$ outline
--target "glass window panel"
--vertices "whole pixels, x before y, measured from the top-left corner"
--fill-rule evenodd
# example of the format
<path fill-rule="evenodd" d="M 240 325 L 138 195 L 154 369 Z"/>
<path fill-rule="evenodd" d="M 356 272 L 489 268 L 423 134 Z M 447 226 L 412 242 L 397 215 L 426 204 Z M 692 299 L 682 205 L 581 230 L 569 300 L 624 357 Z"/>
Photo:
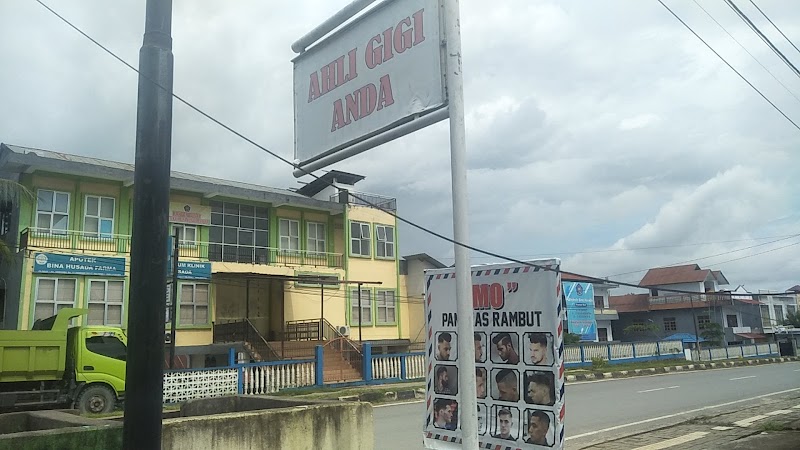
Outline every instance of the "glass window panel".
<path fill-rule="evenodd" d="M 218 244 L 210 244 L 209 247 L 209 255 L 208 253 L 209 260 L 214 261 L 220 261 L 222 258 L 222 246 Z"/>
<path fill-rule="evenodd" d="M 299 221 L 289 221 L 290 229 L 289 231 L 291 236 L 299 236 Z"/>
<path fill-rule="evenodd" d="M 196 231 L 197 231 L 195 227 L 185 227 L 184 230 L 184 240 L 188 242 L 195 242 L 196 240 Z"/>
<path fill-rule="evenodd" d="M 264 247 L 268 246 L 268 233 L 265 231 L 256 231 L 255 234 L 255 245 Z"/>
<path fill-rule="evenodd" d="M 91 325 L 104 325 L 105 316 L 105 309 L 103 303 L 94 303 L 89 305 L 88 323 Z"/>
<path fill-rule="evenodd" d="M 109 281 L 107 284 L 107 302 L 113 302 L 122 303 L 124 294 L 124 281 Z"/>
<path fill-rule="evenodd" d="M 386 241 L 392 243 L 394 242 L 394 231 L 393 227 L 387 227 L 386 230 Z"/>
<path fill-rule="evenodd" d="M 100 222 L 100 233 L 104 234 L 105 235 L 110 235 L 113 231 L 113 223 L 111 220 L 107 219 L 101 219 Z"/>
<path fill-rule="evenodd" d="M 253 251 L 254 251 L 253 247 L 239 247 L 237 252 L 238 256 L 237 258 L 237 262 L 244 263 L 253 263 Z"/>
<path fill-rule="evenodd" d="M 224 228 L 223 243 L 230 244 L 237 244 L 238 240 L 238 233 L 236 228 Z"/>
<path fill-rule="evenodd" d="M 291 237 L 290 239 L 289 248 L 292 250 L 299 250 L 300 248 L 299 241 L 299 237 Z"/>
<path fill-rule="evenodd" d="M 225 214 L 224 217 L 224 225 L 227 227 L 238 227 L 239 225 L 239 216 L 237 215 Z"/>
<path fill-rule="evenodd" d="M 358 255 L 360 255 L 361 251 L 360 240 L 353 240 L 352 242 L 352 246 L 351 253 Z"/>
<path fill-rule="evenodd" d="M 377 239 L 380 240 L 385 240 L 386 238 L 386 231 L 384 227 L 380 226 L 378 226 L 377 228 L 376 226 L 376 231 Z"/>
<path fill-rule="evenodd" d="M 211 224 L 214 225 L 223 225 L 223 214 L 213 213 L 211 215 Z"/>
<path fill-rule="evenodd" d="M 122 305 L 109 305 L 107 308 L 107 318 L 108 324 L 122 324 Z"/>
<path fill-rule="evenodd" d="M 225 262 L 237 262 L 238 257 L 237 252 L 237 246 L 225 245 L 223 248 L 223 255 L 222 260 Z"/>
<path fill-rule="evenodd" d="M 396 321 L 395 313 L 395 309 L 393 308 L 387 310 L 387 322 L 392 323 Z"/>
<path fill-rule="evenodd" d="M 68 194 L 56 192 L 55 195 L 55 201 L 54 212 L 67 213 L 68 211 L 69 198 Z"/>
<path fill-rule="evenodd" d="M 387 256 L 385 247 L 382 242 L 378 242 L 377 247 L 377 256 L 382 257 L 383 257 Z"/>
<path fill-rule="evenodd" d="M 209 289 L 209 285 L 205 284 L 196 284 L 195 287 L 195 303 L 199 305 L 208 305 Z"/>
<path fill-rule="evenodd" d="M 182 305 L 180 308 L 180 324 L 193 324 L 193 311 L 194 309 L 192 305 Z"/>
<path fill-rule="evenodd" d="M 105 283 L 101 281 L 90 281 L 90 291 L 89 302 L 103 302 L 105 297 Z"/>
<path fill-rule="evenodd" d="M 351 237 L 354 238 L 360 238 L 361 236 L 361 231 L 360 224 L 356 222 L 351 222 Z"/>
<path fill-rule="evenodd" d="M 268 219 L 260 219 L 260 218 L 255 220 L 255 228 L 259 230 L 268 230 L 269 228 L 269 223 Z"/>
<path fill-rule="evenodd" d="M 100 204 L 100 217 L 107 218 L 114 218 L 114 203 L 115 203 L 113 198 L 102 198 Z"/>
<path fill-rule="evenodd" d="M 194 289 L 192 284 L 182 284 L 181 289 L 180 298 L 182 303 L 193 303 L 193 294 Z"/>
<path fill-rule="evenodd" d="M 58 230 L 66 230 L 68 223 L 68 216 L 64 215 L 54 214 L 53 217 L 53 224 L 52 228 Z"/>
<path fill-rule="evenodd" d="M 204 324 L 208 322 L 208 307 L 204 306 L 198 306 L 195 310 L 195 324 Z"/>
<path fill-rule="evenodd" d="M 87 196 L 87 209 L 86 213 L 94 216 L 98 215 L 99 207 L 99 198 L 92 196 Z"/>
<path fill-rule="evenodd" d="M 240 245 L 252 246 L 254 243 L 254 235 L 252 231 L 243 230 L 239 230 L 238 234 L 239 244 Z"/>
<path fill-rule="evenodd" d="M 239 204 L 235 203 L 233 203 L 225 202 L 223 206 L 223 211 L 225 214 L 229 214 L 238 215 L 239 213 Z"/>
<path fill-rule="evenodd" d="M 40 190 L 37 193 L 37 211 L 52 212 L 54 191 Z"/>
<path fill-rule="evenodd" d="M 99 230 L 99 224 L 98 226 L 99 219 L 92 217 L 86 217 L 85 220 L 84 227 L 84 231 L 88 233 L 97 233 Z"/>
<path fill-rule="evenodd" d="M 222 241 L 222 228 L 220 227 L 215 227 L 211 226 L 213 227 L 209 227 L 209 241 L 213 243 L 221 243 Z"/>
<path fill-rule="evenodd" d="M 74 302 L 75 294 L 75 279 L 59 279 L 58 282 L 57 297 L 57 301 L 62 302 Z"/>
<path fill-rule="evenodd" d="M 251 217 L 255 216 L 255 207 L 250 205 L 240 205 L 240 215 L 243 216 L 247 216 Z"/>
<path fill-rule="evenodd" d="M 285 219 L 281 219 L 279 222 L 279 232 L 281 236 L 288 236 L 289 234 L 289 221 Z"/>
<path fill-rule="evenodd" d="M 269 217 L 268 212 L 268 208 L 264 207 L 256 207 L 256 217 L 261 218 L 268 219 Z"/>
<path fill-rule="evenodd" d="M 361 235 L 362 239 L 369 239 L 370 237 L 370 228 L 369 224 L 361 224 Z"/>
<path fill-rule="evenodd" d="M 255 219 L 251 217 L 244 217 L 244 216 L 240 218 L 240 222 L 239 226 L 242 228 L 253 229 L 255 225 Z"/>
<path fill-rule="evenodd" d="M 55 279 L 39 279 L 38 282 L 37 296 L 37 300 L 47 300 L 54 301 L 55 297 Z"/>
<path fill-rule="evenodd" d="M 37 215 L 37 220 L 36 227 L 39 228 L 46 229 L 50 229 L 51 227 L 51 215 L 49 214 L 44 213 L 40 213 L 38 214 Z"/>
<path fill-rule="evenodd" d="M 36 303 L 34 311 L 34 320 L 45 319 L 54 315 L 54 309 L 53 304 L 49 303 Z"/>
<path fill-rule="evenodd" d="M 223 211 L 223 206 L 222 202 L 215 201 L 211 201 L 210 204 L 212 213 L 222 213 Z"/>

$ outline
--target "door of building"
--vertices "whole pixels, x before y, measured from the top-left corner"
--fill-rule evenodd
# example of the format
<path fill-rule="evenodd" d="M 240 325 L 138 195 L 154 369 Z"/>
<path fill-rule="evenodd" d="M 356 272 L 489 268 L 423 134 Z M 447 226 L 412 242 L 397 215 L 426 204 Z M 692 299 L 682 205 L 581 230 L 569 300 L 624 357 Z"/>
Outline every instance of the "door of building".
<path fill-rule="evenodd" d="M 598 340 L 601 342 L 607 342 L 608 340 L 608 332 L 607 328 L 598 328 Z"/>

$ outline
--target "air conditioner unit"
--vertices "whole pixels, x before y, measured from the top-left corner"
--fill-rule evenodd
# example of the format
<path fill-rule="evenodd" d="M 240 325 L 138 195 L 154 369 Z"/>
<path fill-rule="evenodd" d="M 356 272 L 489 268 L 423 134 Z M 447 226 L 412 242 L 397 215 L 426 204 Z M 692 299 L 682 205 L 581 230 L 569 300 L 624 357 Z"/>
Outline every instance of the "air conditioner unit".
<path fill-rule="evenodd" d="M 338 333 L 343 336 L 349 336 L 350 334 L 350 327 L 346 325 L 342 325 L 337 328 Z"/>
<path fill-rule="evenodd" d="M 165 334 L 164 340 L 165 344 L 171 344 L 171 332 L 167 331 Z"/>

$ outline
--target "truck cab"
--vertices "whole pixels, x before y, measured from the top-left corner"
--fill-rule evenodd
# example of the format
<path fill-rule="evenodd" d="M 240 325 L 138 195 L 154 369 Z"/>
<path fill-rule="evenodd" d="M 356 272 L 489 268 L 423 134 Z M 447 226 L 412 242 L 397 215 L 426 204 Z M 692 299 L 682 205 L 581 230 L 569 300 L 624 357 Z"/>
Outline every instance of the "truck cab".
<path fill-rule="evenodd" d="M 98 326 L 82 326 L 69 329 L 67 338 L 70 355 L 69 360 L 73 365 L 75 386 L 80 392 L 75 395 L 75 406 L 83 412 L 99 413 L 111 411 L 116 403 L 124 398 L 125 386 L 127 338 L 120 328 Z"/>

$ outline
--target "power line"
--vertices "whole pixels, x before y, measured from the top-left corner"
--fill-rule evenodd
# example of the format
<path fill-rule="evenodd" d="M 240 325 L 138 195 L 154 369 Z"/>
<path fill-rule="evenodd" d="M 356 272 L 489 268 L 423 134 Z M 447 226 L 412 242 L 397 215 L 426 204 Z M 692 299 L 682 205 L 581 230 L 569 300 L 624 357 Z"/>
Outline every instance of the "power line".
<path fill-rule="evenodd" d="M 138 70 L 108 49 L 46 5 L 42 0 L 34 0 L 72 28 L 129 68 L 159 88 L 167 92 L 180 102 L 240 138 L 293 168 L 298 169 L 319 180 L 321 178 L 293 163 L 242 134 L 189 102 L 145 75 L 140 74 Z M 412 227 L 457 246 L 492 257 L 542 270 L 576 276 L 592 281 L 607 283 L 612 281 L 603 278 L 563 271 L 559 268 L 537 264 L 509 257 L 457 241 L 449 237 L 418 224 L 408 219 L 402 217 L 393 212 L 380 207 L 371 201 L 351 192 L 349 195 L 369 206 L 382 211 L 398 220 Z M 740 76 L 800 131 L 800 127 L 787 116 L 768 99 L 734 68 L 723 59 L 726 64 Z M 674 289 L 664 289 L 665 292 L 671 292 L 683 294 L 698 294 L 698 292 Z M 613 281 L 617 285 L 639 288 L 639 286 L 629 283 Z M 660 0 L 658 1 L 688 28 L 688 26 Z M 701 41 L 705 43 L 694 31 L 689 28 Z M 719 54 L 709 46 L 712 51 L 722 58 Z M 327 182 L 329 186 L 335 187 L 333 183 Z"/>
<path fill-rule="evenodd" d="M 762 15 L 786 40 L 791 45 L 800 53 L 800 50 L 783 32 L 766 14 L 753 0 L 749 0 L 750 2 Z"/>
<path fill-rule="evenodd" d="M 758 247 L 775 243 L 800 236 L 800 234 L 796 234 L 786 237 L 768 242 L 732 250 L 721 253 L 688 260 L 670 264 L 660 267 L 665 267 L 678 266 L 712 258 L 742 251 Z M 619 276 L 645 272 L 650 269 L 640 270 L 609 275 L 609 277 Z"/>
<path fill-rule="evenodd" d="M 772 76 L 772 78 L 776 81 L 791 95 L 800 102 L 800 98 L 791 90 L 771 71 L 763 64 L 738 40 L 715 18 L 696 0 L 692 1 L 710 18 L 732 39 L 757 63 L 768 73 Z"/>
<path fill-rule="evenodd" d="M 800 131 L 800 126 L 795 122 L 757 88 L 745 77 L 736 69 L 709 44 L 701 37 L 684 21 L 661 0 L 657 0 L 662 6 L 670 12 L 673 16 L 708 48 L 721 60 L 755 91 L 776 110 L 797 129 Z"/>
<path fill-rule="evenodd" d="M 732 0 L 725 0 L 726 4 L 748 25 L 777 56 L 800 78 L 800 71 L 771 41 L 767 36 L 763 34 L 759 28 L 751 21 L 747 15 L 738 8 Z"/>

